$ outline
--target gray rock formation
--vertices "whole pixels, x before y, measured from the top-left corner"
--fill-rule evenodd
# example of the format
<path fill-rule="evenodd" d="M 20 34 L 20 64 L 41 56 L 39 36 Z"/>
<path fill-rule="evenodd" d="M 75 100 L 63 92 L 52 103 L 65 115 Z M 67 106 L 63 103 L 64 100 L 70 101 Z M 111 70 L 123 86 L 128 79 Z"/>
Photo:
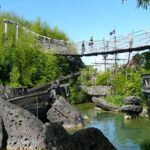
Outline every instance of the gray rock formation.
<path fill-rule="evenodd" d="M 47 143 L 47 148 L 50 150 L 115 150 L 115 148 L 103 134 L 102 132 L 95 128 L 91 128 L 85 129 L 78 131 L 72 135 L 69 135 L 60 124 L 54 123 L 47 123 L 46 126 L 46 135 Z"/>
<path fill-rule="evenodd" d="M 95 106 L 103 110 L 108 111 L 119 111 L 119 108 L 110 104 L 106 103 L 106 101 L 104 99 L 95 97 L 92 97 L 92 101 L 97 105 Z"/>
<path fill-rule="evenodd" d="M 124 104 L 121 108 L 121 111 L 125 113 L 125 119 L 135 118 L 135 117 L 139 116 L 139 115 L 142 111 L 143 109 L 141 105 L 141 101 L 140 97 L 134 96 L 128 96 L 130 97 L 126 97 L 124 100 Z"/>
<path fill-rule="evenodd" d="M 104 149 L 111 150 L 115 150 L 115 148 L 109 141 L 99 130 L 94 128 L 86 129 L 79 131 L 73 135 L 69 135 L 60 124 L 52 123 L 48 123 L 44 124 L 39 120 L 32 114 L 26 110 L 23 109 L 0 98 L 0 117 L 1 117 L 4 124 L 4 127 L 8 135 L 7 144 L 7 150 L 27 149 L 50 150 L 100 150 L 98 149 L 106 150 Z"/>
<path fill-rule="evenodd" d="M 2 118 L 0 116 L 0 149 L 2 147 L 2 143 L 3 135 L 3 130 L 2 132 L 3 128 L 2 123 Z"/>
<path fill-rule="evenodd" d="M 45 141 L 44 136 L 45 138 L 44 132 L 43 123 L 39 120 L 32 114 L 25 110 L 0 98 L 0 114 L 2 118 L 4 125 L 6 131 L 8 135 L 7 145 L 7 149 L 27 148 L 29 148 L 36 149 L 37 147 L 41 148 L 45 148 Z"/>
<path fill-rule="evenodd" d="M 130 97 L 126 97 L 124 100 L 124 104 L 127 105 L 138 105 L 138 107 L 141 103 L 141 98 L 136 96 L 128 96 Z"/>
<path fill-rule="evenodd" d="M 52 105 L 52 106 L 47 113 L 47 117 L 50 122 L 61 123 L 63 126 L 68 127 L 73 127 L 82 126 L 84 125 L 84 121 L 85 121 L 82 115 L 76 108 L 72 106 L 67 102 L 65 100 L 63 97 L 59 96 Z"/>
<path fill-rule="evenodd" d="M 57 83 L 45 84 L 38 87 L 35 87 L 29 90 L 30 89 L 18 88 L 13 88 L 1 86 L 0 89 L 0 95 L 3 99 L 7 99 L 8 101 L 21 107 L 24 108 L 32 113 L 39 118 L 42 122 L 46 122 L 48 118 L 50 120 L 48 121 L 61 123 L 65 126 L 68 127 L 72 127 L 81 126 L 84 124 L 84 120 L 82 115 L 81 114 L 77 109 L 72 107 L 69 103 L 65 102 L 67 101 L 61 97 L 58 97 L 58 95 L 64 94 L 60 93 L 64 91 L 61 90 L 64 89 L 64 84 L 62 89 L 60 86 L 62 86 L 61 84 L 59 87 L 59 81 L 62 80 L 66 80 L 63 78 L 70 78 L 71 76 L 78 75 L 78 73 L 75 74 L 66 76 L 59 80 Z M 65 93 L 67 93 L 67 92 L 63 92 Z"/>
<path fill-rule="evenodd" d="M 77 150 L 116 150 L 115 147 L 111 144 L 110 143 L 106 137 L 104 136 L 102 132 L 95 128 L 87 128 L 89 129 L 84 129 L 79 131 L 75 133 L 71 136 L 71 143 L 72 147 L 76 148 L 74 149 Z"/>
<path fill-rule="evenodd" d="M 112 87 L 110 86 L 89 86 L 91 87 L 83 86 L 82 84 L 81 88 L 83 91 L 90 95 L 95 96 L 103 96 L 110 95 L 112 91 Z"/>

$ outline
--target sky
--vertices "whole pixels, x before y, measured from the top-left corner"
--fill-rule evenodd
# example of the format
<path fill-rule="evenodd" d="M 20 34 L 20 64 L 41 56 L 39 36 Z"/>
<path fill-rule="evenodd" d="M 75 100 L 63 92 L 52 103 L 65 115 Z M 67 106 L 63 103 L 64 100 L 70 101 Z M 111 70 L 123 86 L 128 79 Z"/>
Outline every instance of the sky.
<path fill-rule="evenodd" d="M 128 0 L 122 4 L 122 0 L 0 0 L 1 11 L 6 11 L 13 12 L 20 16 L 32 21 L 39 17 L 44 21 L 48 23 L 50 27 L 57 27 L 66 33 L 70 39 L 72 41 L 76 42 L 84 40 L 89 40 L 92 35 L 95 40 L 100 40 L 108 37 L 110 32 L 115 28 L 117 36 L 124 35 L 130 32 L 148 28 L 150 27 L 150 8 L 146 10 L 142 8 L 137 8 L 136 4 L 136 0 Z"/>

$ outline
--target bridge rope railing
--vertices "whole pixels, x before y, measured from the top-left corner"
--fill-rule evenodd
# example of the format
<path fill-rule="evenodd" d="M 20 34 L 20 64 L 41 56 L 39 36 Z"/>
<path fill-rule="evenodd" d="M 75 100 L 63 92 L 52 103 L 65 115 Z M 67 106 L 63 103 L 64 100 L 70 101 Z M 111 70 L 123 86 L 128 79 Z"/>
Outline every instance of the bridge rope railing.
<path fill-rule="evenodd" d="M 7 19 L 4 19 L 4 32 L 6 35 L 9 31 L 9 26 L 7 25 L 14 25 L 16 29 L 16 40 L 18 40 L 19 36 L 19 31 L 22 30 L 33 35 L 35 39 L 39 41 L 39 42 L 43 48 L 44 49 L 51 49 L 53 53 L 59 53 L 57 54 L 61 53 L 68 54 L 72 53 L 72 52 L 69 48 L 70 45 L 73 44 L 72 42 L 61 40 L 56 39 L 42 35 L 40 35 L 40 34 L 33 31 L 23 26 L 17 22 Z M 74 51 L 73 51 L 74 54 L 76 52 Z"/>
<path fill-rule="evenodd" d="M 110 37 L 109 39 L 105 40 L 105 39 L 93 41 L 93 45 L 89 45 L 89 41 L 84 41 L 84 45 L 83 42 L 76 42 L 76 43 L 68 41 L 59 40 L 50 38 L 51 37 L 44 36 L 30 30 L 21 25 L 17 22 L 12 21 L 7 19 L 4 19 L 4 31 L 7 35 L 8 29 L 8 24 L 15 25 L 16 27 L 16 41 L 19 37 L 19 29 L 21 29 L 28 33 L 29 33 L 33 34 L 36 39 L 40 42 L 44 50 L 45 49 L 51 49 L 53 53 L 63 55 L 78 55 L 95 54 L 100 54 L 110 52 L 112 52 L 112 54 L 114 54 L 113 52 L 117 53 L 117 52 L 120 53 L 121 51 L 126 52 L 123 50 L 130 50 L 134 48 L 137 48 L 145 46 L 150 46 L 150 29 L 145 30 L 141 30 L 134 32 L 132 32 L 124 36 L 120 36 L 116 37 L 116 35 Z M 75 50 L 71 50 L 70 45 L 73 45 Z"/>

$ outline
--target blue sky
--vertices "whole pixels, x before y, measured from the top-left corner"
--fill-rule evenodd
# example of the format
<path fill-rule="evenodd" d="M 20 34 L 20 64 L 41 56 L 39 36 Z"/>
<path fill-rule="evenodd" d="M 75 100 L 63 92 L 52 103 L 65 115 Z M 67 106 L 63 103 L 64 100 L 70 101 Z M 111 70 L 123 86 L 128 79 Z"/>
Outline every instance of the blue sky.
<path fill-rule="evenodd" d="M 27 19 L 28 20 L 33 20 L 38 17 L 41 17 L 43 21 L 47 21 L 51 27 L 57 26 L 61 30 L 67 33 L 69 37 L 72 41 L 76 41 L 89 40 L 90 36 L 93 36 L 96 41 L 103 38 L 107 38 L 108 35 L 109 37 L 109 33 L 115 26 L 117 35 L 123 35 L 134 30 L 138 30 L 150 27 L 150 9 L 146 10 L 136 7 L 136 0 L 129 0 L 123 4 L 121 0 L 64 0 L 0 0 L 1 10 L 4 11 L 10 11 L 14 12 L 18 15 Z"/>

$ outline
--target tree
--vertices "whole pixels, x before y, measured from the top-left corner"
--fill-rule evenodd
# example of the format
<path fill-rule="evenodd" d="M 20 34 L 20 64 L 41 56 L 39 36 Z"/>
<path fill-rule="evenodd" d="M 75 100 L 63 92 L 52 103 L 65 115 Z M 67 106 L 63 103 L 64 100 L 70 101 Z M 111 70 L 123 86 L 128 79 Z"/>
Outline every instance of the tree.
<path fill-rule="evenodd" d="M 146 51 L 148 52 L 142 52 L 144 53 L 134 55 L 133 58 L 133 59 L 136 63 L 137 64 L 141 67 L 142 67 L 147 70 L 150 70 L 150 58 L 149 60 L 150 56 L 150 51 Z"/>
<path fill-rule="evenodd" d="M 150 0 L 137 0 L 137 5 L 138 7 L 142 7 L 146 9 L 147 9 L 148 6 L 150 2 Z M 128 0 L 122 0 L 122 2 L 123 2 Z"/>

